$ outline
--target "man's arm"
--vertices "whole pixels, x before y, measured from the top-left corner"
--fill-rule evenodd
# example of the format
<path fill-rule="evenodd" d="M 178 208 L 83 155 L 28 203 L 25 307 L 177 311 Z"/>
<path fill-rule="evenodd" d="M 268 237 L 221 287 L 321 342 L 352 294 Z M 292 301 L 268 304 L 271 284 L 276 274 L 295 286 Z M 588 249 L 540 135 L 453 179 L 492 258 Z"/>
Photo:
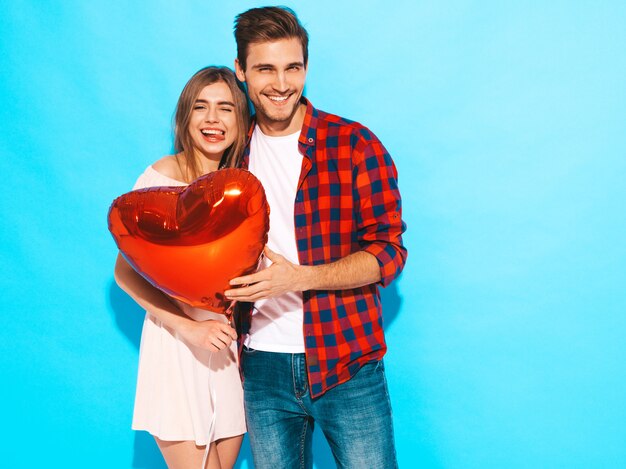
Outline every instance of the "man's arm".
<path fill-rule="evenodd" d="M 341 290 L 355 288 L 377 282 L 381 279 L 380 268 L 376 259 L 373 255 L 363 251 L 354 253 L 332 263 L 315 266 L 304 266 L 291 263 L 284 257 L 265 247 L 265 255 L 273 263 L 269 267 L 256 273 L 236 278 L 230 281 L 231 286 L 250 285 L 232 289 L 225 291 L 227 298 L 239 301 L 252 302 L 262 299 L 279 296 L 290 291 L 325 290 Z"/>
<path fill-rule="evenodd" d="M 355 169 L 353 182 L 357 196 L 356 205 L 358 217 L 358 238 L 362 249 L 332 263 L 313 266 L 305 266 L 293 264 L 280 255 L 266 248 L 265 254 L 273 263 L 270 267 L 256 273 L 231 280 L 231 287 L 246 285 L 225 291 L 226 298 L 249 302 L 281 295 L 289 291 L 326 290 L 339 290 L 355 288 L 378 282 L 384 286 L 390 283 L 400 272 L 404 266 L 407 253 L 402 243 L 402 235 L 406 227 L 401 218 L 401 199 L 397 184 L 397 173 L 393 161 L 380 141 L 367 128 L 361 128 L 358 141 L 354 149 Z"/>
<path fill-rule="evenodd" d="M 378 262 L 380 270 L 380 285 L 386 286 L 401 273 L 406 261 L 407 251 L 402 242 L 402 234 L 407 228 L 402 219 L 402 204 L 398 184 L 397 170 L 388 152 L 375 135 L 366 128 L 360 128 L 360 137 L 354 151 L 356 168 L 354 181 L 357 198 L 357 237 L 362 250 L 373 255 Z"/>

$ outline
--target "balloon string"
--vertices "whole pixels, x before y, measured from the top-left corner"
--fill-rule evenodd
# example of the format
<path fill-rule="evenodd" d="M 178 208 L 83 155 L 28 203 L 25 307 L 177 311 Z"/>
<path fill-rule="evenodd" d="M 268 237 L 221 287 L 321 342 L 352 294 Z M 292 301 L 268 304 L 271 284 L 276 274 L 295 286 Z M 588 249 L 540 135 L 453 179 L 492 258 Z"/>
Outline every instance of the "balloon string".
<path fill-rule="evenodd" d="M 208 386 L 210 390 L 210 400 L 212 408 L 212 414 L 211 419 L 209 423 L 207 435 L 207 442 L 202 463 L 201 469 L 205 469 L 208 459 L 215 430 L 215 426 L 217 409 L 217 400 L 216 396 L 215 391 L 211 385 L 211 381 L 210 377 L 211 373 L 211 362 L 213 355 L 212 351 L 209 356 L 208 365 Z"/>
<path fill-rule="evenodd" d="M 213 356 L 213 352 L 209 353 L 208 368 L 208 385 L 210 392 L 212 410 L 212 414 L 208 430 L 208 439 L 203 458 L 201 469 L 205 469 L 208 458 L 210 453 L 210 449 L 215 430 L 215 426 L 217 409 L 217 400 L 215 390 L 211 385 L 211 381 L 210 377 L 211 373 L 211 361 Z M 232 327 L 232 320 L 235 306 L 238 301 L 233 300 L 230 305 L 224 313 L 229 325 Z"/>
<path fill-rule="evenodd" d="M 224 313 L 225 316 L 228 321 L 229 326 L 233 327 L 232 321 L 235 307 L 237 302 L 237 300 L 233 300 L 230 305 L 226 310 Z"/>

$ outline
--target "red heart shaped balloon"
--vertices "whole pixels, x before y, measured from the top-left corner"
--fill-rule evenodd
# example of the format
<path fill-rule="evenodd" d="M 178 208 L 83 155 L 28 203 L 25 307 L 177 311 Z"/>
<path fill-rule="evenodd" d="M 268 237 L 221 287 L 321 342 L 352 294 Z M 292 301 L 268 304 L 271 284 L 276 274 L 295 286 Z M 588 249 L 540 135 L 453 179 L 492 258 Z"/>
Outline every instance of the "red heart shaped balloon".
<path fill-rule="evenodd" d="M 254 271 L 267 240 L 269 225 L 269 208 L 262 185 L 250 172 L 240 169 L 223 169 L 200 177 L 188 186 L 156 187 L 137 190 L 124 194 L 113 201 L 108 214 L 109 228 L 120 251 L 133 268 L 152 284 L 169 295 L 194 307 L 224 313 L 230 304 L 223 293 L 229 286 L 229 280 Z"/>

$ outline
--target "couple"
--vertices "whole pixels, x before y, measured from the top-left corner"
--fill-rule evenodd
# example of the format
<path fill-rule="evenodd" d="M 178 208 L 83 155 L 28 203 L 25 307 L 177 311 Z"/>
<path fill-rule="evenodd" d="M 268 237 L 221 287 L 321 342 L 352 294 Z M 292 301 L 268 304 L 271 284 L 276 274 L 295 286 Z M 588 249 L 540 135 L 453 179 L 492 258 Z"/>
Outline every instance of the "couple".
<path fill-rule="evenodd" d="M 255 273 L 232 280 L 226 297 L 255 307 L 239 311 L 243 392 L 239 375 L 236 346 L 237 332 L 218 314 L 190 307 L 167 296 L 141 278 L 120 255 L 115 266 L 115 280 L 147 313 L 143 328 L 133 428 L 153 434 L 169 468 L 231 468 L 235 463 L 247 425 L 256 469 L 312 467 L 312 430 L 317 423 L 326 436 L 338 467 L 359 468 L 396 468 L 391 412 L 382 359 L 386 350 L 378 285 L 387 286 L 402 270 L 407 256 L 400 237 L 404 231 L 395 165 L 379 140 L 364 126 L 318 110 L 302 96 L 307 71 L 308 35 L 292 10 L 280 6 L 249 9 L 235 19 L 236 48 L 235 77 L 245 84 L 256 113 L 250 124 L 245 95 L 230 69 L 210 66 L 193 75 L 179 98 L 175 119 L 175 155 L 166 156 L 146 169 L 134 187 L 185 185 L 203 174 L 225 167 L 247 167 L 263 184 L 270 207 L 270 233 L 263 266 Z"/>

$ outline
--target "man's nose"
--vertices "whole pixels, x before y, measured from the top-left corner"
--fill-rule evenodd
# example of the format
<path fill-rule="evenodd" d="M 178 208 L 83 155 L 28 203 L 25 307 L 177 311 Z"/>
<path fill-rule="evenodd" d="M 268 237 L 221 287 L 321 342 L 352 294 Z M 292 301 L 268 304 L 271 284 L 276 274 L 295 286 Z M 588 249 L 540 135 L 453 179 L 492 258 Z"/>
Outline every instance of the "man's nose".
<path fill-rule="evenodd" d="M 279 72 L 275 74 L 274 88 L 275 90 L 281 93 L 288 91 L 289 87 L 287 83 L 287 78 L 285 72 Z"/>

